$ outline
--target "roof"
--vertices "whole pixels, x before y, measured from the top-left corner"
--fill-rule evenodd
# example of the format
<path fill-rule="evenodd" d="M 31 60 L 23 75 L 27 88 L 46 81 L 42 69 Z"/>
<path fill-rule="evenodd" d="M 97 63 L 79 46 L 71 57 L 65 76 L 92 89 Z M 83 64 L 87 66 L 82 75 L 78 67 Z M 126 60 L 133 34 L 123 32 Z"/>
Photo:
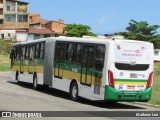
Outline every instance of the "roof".
<path fill-rule="evenodd" d="M 113 44 L 117 42 L 121 42 L 119 41 L 126 42 L 132 42 L 136 43 L 134 42 L 138 43 L 136 42 L 141 43 L 148 44 L 152 45 L 152 43 L 148 42 L 133 40 L 117 40 L 107 39 L 94 37 L 90 38 L 86 38 L 74 37 L 68 37 L 62 36 L 60 37 L 52 37 L 40 39 L 35 40 L 31 41 L 21 42 L 13 44 L 16 45 L 23 44 L 27 44 L 34 43 L 44 41 L 54 41 L 52 42 L 59 41 L 67 41 L 74 42 L 87 43 L 106 44 L 106 43 Z"/>
<path fill-rule="evenodd" d="M 16 2 L 24 4 L 30 4 L 27 2 L 16 0 L 7 0 L 10 1 Z"/>
<path fill-rule="evenodd" d="M 34 28 L 30 28 L 28 32 L 28 33 L 33 34 L 57 34 L 49 29 L 47 29 L 43 28 L 45 29 Z"/>
<path fill-rule="evenodd" d="M 29 16 L 40 15 L 39 13 L 31 13 L 30 11 Z"/>
<path fill-rule="evenodd" d="M 50 21 L 49 20 L 41 19 L 40 22 L 42 24 L 46 24 Z"/>
<path fill-rule="evenodd" d="M 23 29 L 22 30 L 20 29 L 15 31 L 18 33 L 27 33 L 27 30 Z"/>
<path fill-rule="evenodd" d="M 64 20 L 56 20 L 58 21 L 54 20 L 56 21 L 52 20 L 53 21 L 47 21 L 49 22 L 45 24 L 53 23 L 57 23 L 66 25 L 68 25 L 64 23 Z"/>

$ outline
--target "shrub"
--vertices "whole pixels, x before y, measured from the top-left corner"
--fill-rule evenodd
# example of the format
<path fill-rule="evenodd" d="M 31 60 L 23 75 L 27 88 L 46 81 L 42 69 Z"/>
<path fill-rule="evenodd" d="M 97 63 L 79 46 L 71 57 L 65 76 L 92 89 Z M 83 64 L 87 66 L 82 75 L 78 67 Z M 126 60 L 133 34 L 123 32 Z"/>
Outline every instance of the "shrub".
<path fill-rule="evenodd" d="M 8 41 L 0 40 L 0 54 L 6 55 L 10 53 L 11 47 L 14 42 L 12 41 Z"/>

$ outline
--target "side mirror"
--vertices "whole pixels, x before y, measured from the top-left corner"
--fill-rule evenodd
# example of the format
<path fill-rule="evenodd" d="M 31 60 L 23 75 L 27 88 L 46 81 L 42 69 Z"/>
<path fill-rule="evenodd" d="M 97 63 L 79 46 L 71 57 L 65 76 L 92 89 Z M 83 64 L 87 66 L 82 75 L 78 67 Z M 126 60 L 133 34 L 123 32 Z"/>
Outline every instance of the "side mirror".
<path fill-rule="evenodd" d="M 13 49 L 10 54 L 10 59 L 14 59 L 14 55 L 15 56 Z"/>

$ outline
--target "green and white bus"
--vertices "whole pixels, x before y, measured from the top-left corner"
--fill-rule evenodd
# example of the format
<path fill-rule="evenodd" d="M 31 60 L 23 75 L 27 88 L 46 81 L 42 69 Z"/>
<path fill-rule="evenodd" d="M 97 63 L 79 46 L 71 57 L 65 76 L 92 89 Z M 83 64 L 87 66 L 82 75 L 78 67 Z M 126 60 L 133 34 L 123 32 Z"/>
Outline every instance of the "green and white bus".
<path fill-rule="evenodd" d="M 11 63 L 12 79 L 19 82 L 23 82 L 32 83 L 34 89 L 37 89 L 39 85 L 43 85 L 47 86 L 70 93 L 71 99 L 76 101 L 78 97 L 82 97 L 90 100 L 119 101 L 147 101 L 151 99 L 151 95 L 153 78 L 153 55 L 154 57 L 153 45 L 152 43 L 133 40 L 108 39 L 100 38 L 87 38 L 65 37 L 52 37 L 48 38 L 19 43 L 15 43 L 13 46 L 10 57 L 11 59 Z"/>

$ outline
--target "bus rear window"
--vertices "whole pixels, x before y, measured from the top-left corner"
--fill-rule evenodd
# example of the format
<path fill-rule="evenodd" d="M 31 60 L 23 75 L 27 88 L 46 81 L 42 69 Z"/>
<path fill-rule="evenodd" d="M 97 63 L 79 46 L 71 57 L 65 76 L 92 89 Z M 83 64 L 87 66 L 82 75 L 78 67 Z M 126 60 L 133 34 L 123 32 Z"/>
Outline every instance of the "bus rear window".
<path fill-rule="evenodd" d="M 115 67 L 119 70 L 125 70 L 138 71 L 143 71 L 148 69 L 149 68 L 149 64 L 138 64 L 134 65 L 122 63 L 115 63 Z"/>

